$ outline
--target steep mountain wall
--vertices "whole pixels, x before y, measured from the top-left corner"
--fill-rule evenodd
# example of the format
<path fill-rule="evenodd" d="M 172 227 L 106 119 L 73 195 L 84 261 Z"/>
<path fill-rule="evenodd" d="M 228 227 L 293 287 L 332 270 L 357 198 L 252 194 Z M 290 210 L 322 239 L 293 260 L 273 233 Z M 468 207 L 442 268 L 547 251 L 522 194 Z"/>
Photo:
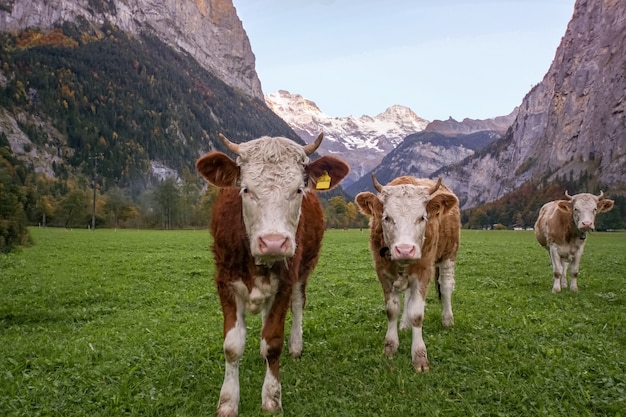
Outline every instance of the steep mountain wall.
<path fill-rule="evenodd" d="M 184 1 L 162 0 L 0 0 L 0 31 L 15 31 L 31 27 L 45 29 L 66 21 L 74 21 L 81 17 L 92 23 L 100 25 L 106 21 L 111 22 L 121 30 L 137 34 L 146 31 L 154 34 L 166 43 L 193 56 L 202 66 L 211 71 L 227 84 L 238 89 L 251 96 L 263 100 L 261 84 L 255 69 L 255 58 L 252 52 L 248 38 L 231 0 L 190 0 Z"/>
<path fill-rule="evenodd" d="M 471 158 L 461 166 L 449 170 L 446 174 L 448 184 L 459 194 L 464 208 L 495 200 L 530 180 L 539 185 L 558 176 L 572 176 L 576 178 L 585 172 L 597 178 L 598 183 L 610 187 L 609 193 L 626 193 L 626 2 L 619 0 L 577 0 L 574 13 L 551 66 L 542 81 L 527 94 L 519 107 L 519 112 L 508 138 L 487 152 Z"/>

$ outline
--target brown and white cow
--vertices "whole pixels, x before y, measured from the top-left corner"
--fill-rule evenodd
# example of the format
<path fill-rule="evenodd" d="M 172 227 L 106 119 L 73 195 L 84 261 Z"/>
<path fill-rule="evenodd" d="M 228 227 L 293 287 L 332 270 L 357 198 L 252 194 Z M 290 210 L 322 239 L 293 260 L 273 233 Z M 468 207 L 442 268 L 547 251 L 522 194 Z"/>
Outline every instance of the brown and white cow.
<path fill-rule="evenodd" d="M 333 189 L 347 174 L 350 168 L 342 160 L 326 155 L 310 163 L 308 156 L 318 148 L 323 138 L 321 133 L 314 143 L 303 146 L 283 137 L 264 137 L 240 144 L 234 144 L 220 134 L 221 140 L 230 151 L 237 155 L 236 162 L 222 152 L 207 153 L 196 162 L 197 170 L 211 183 L 221 188 L 212 213 L 211 232 L 214 239 L 213 250 L 217 272 L 215 279 L 224 317 L 224 330 L 225 378 L 221 389 L 217 416 L 237 416 L 240 392 L 238 373 L 238 365 L 244 351 L 246 335 L 245 312 L 262 313 L 261 354 L 266 362 L 266 372 L 262 390 L 262 409 L 271 413 L 281 409 L 281 385 L 279 379 L 279 359 L 283 346 L 285 317 L 291 304 L 293 322 L 289 343 L 291 356 L 298 357 L 302 350 L 302 311 L 305 304 L 305 288 L 308 277 L 317 263 L 325 225 L 322 208 L 314 189 Z"/>
<path fill-rule="evenodd" d="M 544 204 L 540 210 L 539 215 L 534 227 L 536 238 L 540 245 L 548 250 L 552 265 L 553 273 L 553 284 L 552 293 L 560 292 L 561 288 L 567 288 L 567 274 L 569 265 L 571 277 L 570 291 L 578 291 L 577 280 L 580 262 L 586 241 L 587 233 L 595 229 L 595 214 L 610 211 L 614 205 L 614 200 L 604 199 L 603 191 L 597 196 L 587 193 L 582 193 L 571 196 L 566 190 L 565 195 L 568 200 L 557 200 Z"/>
<path fill-rule="evenodd" d="M 377 275 L 384 293 L 388 322 L 388 326 L 385 338 L 385 354 L 390 357 L 397 351 L 399 344 L 397 320 L 400 312 L 401 294 L 405 296 L 400 329 L 412 328 L 412 363 L 418 372 L 427 371 L 429 367 L 426 348 L 422 335 L 422 328 L 427 290 L 433 275 L 437 281 L 443 305 L 442 324 L 447 327 L 454 324 L 451 302 L 451 298 L 455 283 L 454 275 L 456 254 L 459 246 L 460 224 L 459 202 L 454 193 L 441 183 L 441 178 L 436 181 L 405 176 L 396 178 L 384 187 L 371 174 L 378 195 L 368 192 L 359 193 L 355 199 L 362 213 L 370 217 L 370 247 Z"/>

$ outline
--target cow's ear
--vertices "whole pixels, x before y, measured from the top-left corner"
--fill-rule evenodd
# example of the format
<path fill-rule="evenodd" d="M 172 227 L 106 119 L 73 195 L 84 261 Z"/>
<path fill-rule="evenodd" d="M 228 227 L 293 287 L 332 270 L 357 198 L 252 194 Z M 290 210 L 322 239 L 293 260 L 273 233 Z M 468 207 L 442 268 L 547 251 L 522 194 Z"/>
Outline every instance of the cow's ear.
<path fill-rule="evenodd" d="M 597 202 L 597 209 L 598 213 L 606 212 L 611 210 L 614 206 L 614 201 L 612 200 L 604 199 Z"/>
<path fill-rule="evenodd" d="M 309 179 L 312 181 L 312 185 L 318 190 L 323 191 L 331 189 L 338 185 L 349 172 L 350 168 L 345 162 L 340 159 L 330 156 L 324 156 L 308 164 L 305 169 Z M 319 180 L 320 184 L 317 186 Z"/>
<path fill-rule="evenodd" d="M 370 192 L 361 192 L 355 197 L 355 201 L 359 207 L 360 211 L 365 215 L 371 217 L 375 216 L 376 214 L 381 215 L 383 210 L 383 206 L 381 202 L 376 195 Z"/>
<path fill-rule="evenodd" d="M 558 200 L 557 203 L 557 208 L 559 209 L 567 212 L 571 212 L 572 210 L 572 204 L 570 201 L 562 200 Z"/>
<path fill-rule="evenodd" d="M 458 201 L 457 197 L 450 193 L 440 193 L 435 195 L 428 201 L 426 209 L 429 217 L 436 216 L 440 214 L 445 214 L 454 207 L 458 205 Z"/>
<path fill-rule="evenodd" d="M 233 187 L 237 185 L 239 174 L 239 168 L 231 158 L 225 154 L 220 152 L 209 152 L 196 161 L 196 169 L 207 181 L 219 187 Z"/>

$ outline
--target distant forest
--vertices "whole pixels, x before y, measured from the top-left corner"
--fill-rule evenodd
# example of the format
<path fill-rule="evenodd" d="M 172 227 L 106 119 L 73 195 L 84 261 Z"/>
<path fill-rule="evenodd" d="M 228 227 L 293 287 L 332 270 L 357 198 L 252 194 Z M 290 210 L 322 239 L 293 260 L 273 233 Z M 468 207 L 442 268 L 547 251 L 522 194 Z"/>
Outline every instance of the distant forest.
<path fill-rule="evenodd" d="M 565 191 L 568 190 L 571 195 L 581 192 L 591 192 L 598 195 L 600 191 L 599 186 L 591 184 L 591 176 L 583 175 L 579 180 L 558 179 L 540 188 L 535 185 L 527 184 L 496 201 L 462 211 L 462 223 L 464 227 L 472 229 L 525 228 L 533 227 L 538 215 L 541 206 L 547 202 L 555 200 L 566 200 Z M 615 201 L 614 208 L 610 211 L 596 216 L 596 230 L 611 230 L 626 229 L 626 197 L 612 195 L 610 190 L 606 190 L 605 197 Z"/>

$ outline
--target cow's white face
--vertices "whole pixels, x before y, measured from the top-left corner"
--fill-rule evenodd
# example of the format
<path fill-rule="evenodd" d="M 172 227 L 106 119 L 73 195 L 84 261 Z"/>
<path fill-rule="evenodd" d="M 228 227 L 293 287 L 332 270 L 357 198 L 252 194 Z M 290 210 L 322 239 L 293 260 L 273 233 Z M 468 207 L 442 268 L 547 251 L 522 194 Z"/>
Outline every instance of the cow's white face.
<path fill-rule="evenodd" d="M 304 195 L 313 187 L 323 190 L 332 189 L 349 173 L 349 166 L 339 159 L 331 156 L 324 156 L 310 163 L 308 158 L 320 145 L 324 135 L 320 134 L 313 144 L 302 146 L 284 137 L 264 137 L 240 144 L 234 144 L 220 134 L 220 138 L 226 147 L 237 156 L 236 162 L 222 152 L 210 152 L 196 160 L 196 167 L 206 180 L 219 187 L 239 187 L 242 203 L 242 215 L 251 253 L 259 263 L 269 265 L 276 261 L 294 256 L 297 244 L 296 237 Z M 310 221 L 324 222 L 322 217 Z M 244 231 L 233 231 L 238 234 Z"/>
<path fill-rule="evenodd" d="M 383 206 L 381 219 L 384 239 L 389 248 L 391 259 L 397 261 L 408 261 L 420 259 L 422 255 L 422 247 L 425 239 L 426 225 L 428 220 L 427 205 L 431 197 L 428 187 L 404 184 L 406 185 L 384 186 L 378 196 Z"/>
<path fill-rule="evenodd" d="M 571 199 L 573 217 L 577 228 L 582 231 L 590 231 L 594 229 L 595 216 L 597 212 L 597 197 L 591 194 L 578 194 Z"/>
<path fill-rule="evenodd" d="M 597 213 L 609 211 L 613 208 L 613 200 L 603 199 L 590 193 L 582 193 L 572 196 L 570 201 L 573 219 L 575 225 L 580 231 L 585 232 L 595 230 L 595 217 Z"/>
<path fill-rule="evenodd" d="M 240 168 L 240 185 L 243 210 L 243 218 L 247 235 L 250 240 L 250 248 L 253 256 L 272 261 L 293 256 L 296 248 L 296 235 L 304 193 L 307 192 L 305 168 L 309 160 L 302 147 L 286 139 L 273 138 L 261 142 L 257 139 L 240 145 L 237 163 Z"/>

